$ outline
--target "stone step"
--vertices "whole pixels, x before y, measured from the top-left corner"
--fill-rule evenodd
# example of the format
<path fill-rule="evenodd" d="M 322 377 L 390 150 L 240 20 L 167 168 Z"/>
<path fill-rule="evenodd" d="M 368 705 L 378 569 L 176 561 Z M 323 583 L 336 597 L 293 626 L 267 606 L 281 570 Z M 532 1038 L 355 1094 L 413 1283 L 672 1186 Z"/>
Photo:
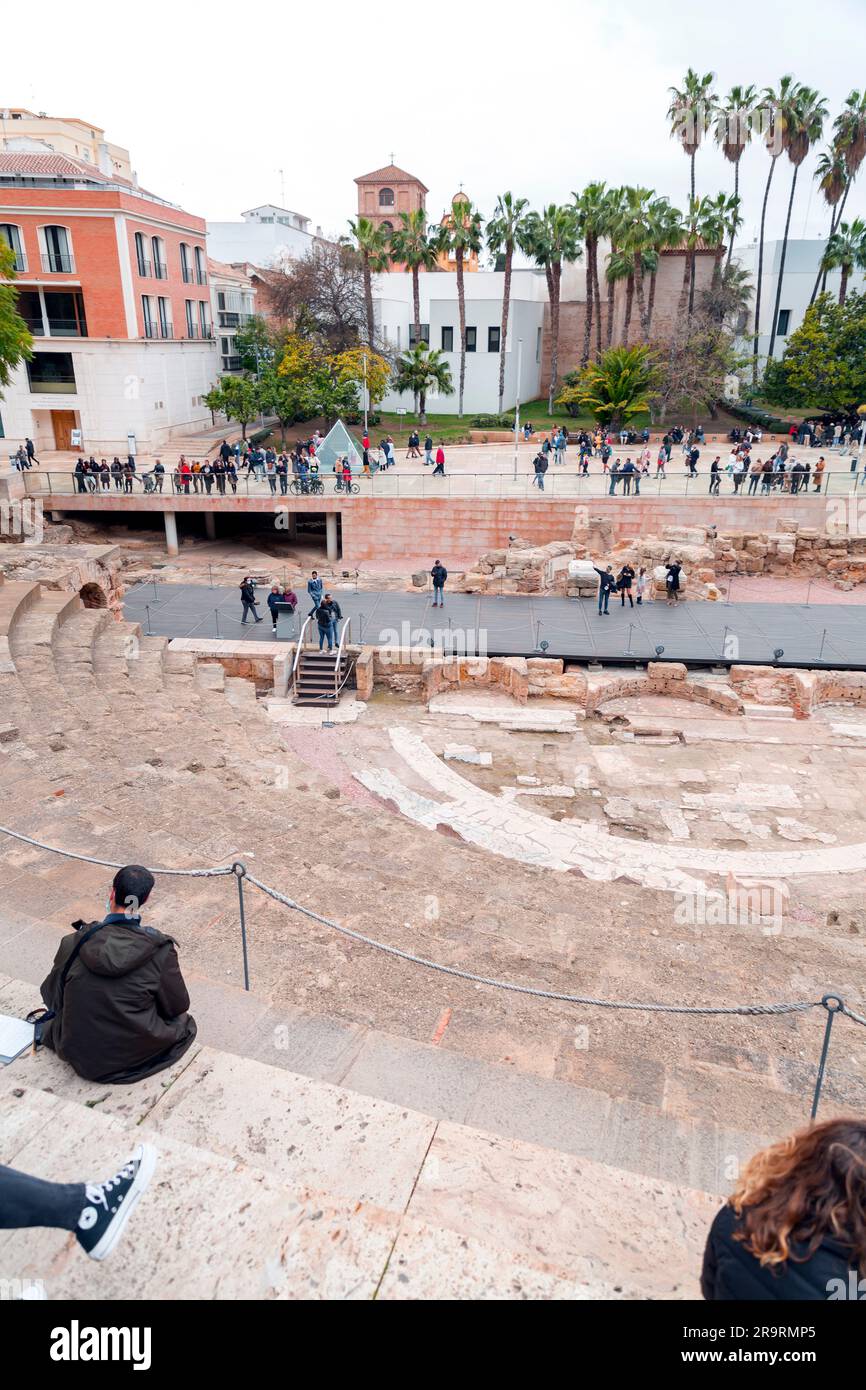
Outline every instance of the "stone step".
<path fill-rule="evenodd" d="M 789 706 L 775 706 L 743 702 L 743 714 L 747 717 L 755 719 L 792 721 L 795 717 L 793 709 Z"/>
<path fill-rule="evenodd" d="M 401 1298 L 611 1298 L 696 1297 L 702 1245 L 719 1200 L 676 1184 L 667 1184 L 530 1144 L 510 1141 L 320 1083 L 205 1047 L 174 1071 L 132 1087 L 100 1087 L 62 1076 L 57 1059 L 20 1059 L 6 1070 L 0 1092 L 0 1160 L 41 1176 L 67 1180 L 105 1176 L 136 1142 L 152 1142 L 160 1154 L 157 1175 L 124 1235 L 124 1259 L 99 1265 L 87 1282 L 88 1297 L 372 1297 Z M 81 1286 L 80 1256 L 72 1238 L 59 1232 L 0 1233 L 0 1270 L 4 1278 L 40 1278 L 50 1268 L 49 1298 L 76 1297 Z"/>

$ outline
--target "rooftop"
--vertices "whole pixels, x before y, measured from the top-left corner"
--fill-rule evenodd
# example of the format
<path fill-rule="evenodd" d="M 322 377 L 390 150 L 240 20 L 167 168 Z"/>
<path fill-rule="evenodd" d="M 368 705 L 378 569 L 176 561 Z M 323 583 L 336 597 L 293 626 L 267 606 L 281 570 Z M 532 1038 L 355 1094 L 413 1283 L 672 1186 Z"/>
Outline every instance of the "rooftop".
<path fill-rule="evenodd" d="M 402 169 L 392 163 L 365 175 L 356 177 L 354 181 L 358 184 L 369 182 L 380 182 L 388 180 L 396 182 L 410 182 L 419 185 L 426 192 L 430 191 L 417 177 Z"/>

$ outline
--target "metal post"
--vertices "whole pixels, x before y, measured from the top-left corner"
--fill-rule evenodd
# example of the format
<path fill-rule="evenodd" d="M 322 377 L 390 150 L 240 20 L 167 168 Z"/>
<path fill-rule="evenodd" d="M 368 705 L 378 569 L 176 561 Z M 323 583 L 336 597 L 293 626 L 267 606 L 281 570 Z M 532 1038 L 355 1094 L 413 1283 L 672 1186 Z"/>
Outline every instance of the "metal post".
<path fill-rule="evenodd" d="M 809 606 L 810 594 L 812 585 L 814 581 L 813 578 L 809 578 L 807 586 L 807 593 L 806 597 L 805 606 L 807 607 Z"/>
<path fill-rule="evenodd" d="M 219 626 L 218 609 L 214 609 L 215 619 L 215 634 L 218 639 L 221 637 Z"/>
<path fill-rule="evenodd" d="M 731 606 L 731 595 L 735 576 L 731 574 L 728 580 L 728 586 L 726 591 L 725 606 Z"/>
<path fill-rule="evenodd" d="M 634 629 L 634 624 L 629 622 L 629 629 L 627 645 L 624 655 L 634 655 L 632 648 L 632 636 Z"/>
<path fill-rule="evenodd" d="M 831 1037 L 831 1033 L 834 1015 L 842 1010 L 845 1002 L 838 996 L 832 995 L 825 995 L 821 1002 L 827 1013 L 822 1049 L 819 1064 L 810 1118 L 814 1121 L 816 1117 L 820 1099 Z"/>
<path fill-rule="evenodd" d="M 822 632 L 822 637 L 818 657 L 818 661 L 822 660 L 825 641 L 827 634 L 827 629 L 825 628 Z"/>
<path fill-rule="evenodd" d="M 363 378 L 364 400 L 364 435 L 368 436 L 368 399 L 367 376 L 367 354 L 365 350 L 363 357 Z"/>
<path fill-rule="evenodd" d="M 518 451 L 519 429 L 520 403 L 520 390 L 522 366 L 522 339 L 518 339 L 518 346 L 517 382 L 516 391 L 515 414 L 514 449 L 514 479 L 516 482 L 518 475 Z"/>
<path fill-rule="evenodd" d="M 232 863 L 232 871 L 236 878 L 238 891 L 239 907 L 243 960 L 244 988 L 248 993 L 250 988 L 249 979 L 248 958 L 244 899 L 243 888 L 243 879 L 246 874 L 245 865 L 239 861 Z"/>
<path fill-rule="evenodd" d="M 154 577 L 152 580 L 153 588 L 154 592 L 153 597 L 153 601 L 155 604 L 160 602 L 158 595 L 158 590 L 156 578 Z"/>
<path fill-rule="evenodd" d="M 723 660 L 726 658 L 727 646 L 727 636 L 730 629 L 728 625 L 725 625 L 723 633 L 721 656 Z"/>
<path fill-rule="evenodd" d="M 213 581 L 213 567 L 210 563 L 208 567 L 209 568 L 210 588 L 212 589 L 215 587 Z"/>
<path fill-rule="evenodd" d="M 145 607 L 146 611 L 147 635 L 152 635 L 151 627 L 150 610 L 150 605 L 146 603 Z"/>

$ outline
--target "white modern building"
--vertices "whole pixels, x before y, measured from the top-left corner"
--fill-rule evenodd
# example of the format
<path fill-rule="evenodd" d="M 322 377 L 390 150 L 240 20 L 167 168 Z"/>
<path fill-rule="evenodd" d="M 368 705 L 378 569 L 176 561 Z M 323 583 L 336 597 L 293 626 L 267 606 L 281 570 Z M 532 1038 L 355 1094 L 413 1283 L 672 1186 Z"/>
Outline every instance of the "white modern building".
<path fill-rule="evenodd" d="M 279 264 L 284 259 L 299 259 L 305 256 L 315 240 L 322 237 L 321 227 L 314 227 L 309 217 L 274 205 L 266 204 L 241 213 L 241 222 L 207 222 L 208 252 L 214 259 L 227 264 L 250 264 L 266 268 Z"/>
<path fill-rule="evenodd" d="M 776 359 L 783 354 L 789 337 L 800 327 L 810 303 L 827 243 L 825 239 L 788 239 L 774 350 Z M 759 357 L 765 358 L 768 353 L 781 265 L 782 240 L 765 242 L 764 247 L 758 351 Z M 748 319 L 740 329 L 747 340 L 754 331 L 754 294 L 757 278 L 759 247 L 757 241 L 735 246 L 733 257 L 749 274 L 752 285 L 752 308 Z M 862 292 L 866 286 L 866 276 L 860 271 L 849 276 L 848 292 Z M 841 272 L 835 271 L 827 274 L 826 289 L 834 298 L 838 298 Z"/>
<path fill-rule="evenodd" d="M 241 368 L 241 359 L 235 348 L 235 336 L 238 330 L 246 326 L 255 313 L 255 288 L 250 276 L 243 267 L 224 264 L 208 257 L 208 279 L 210 285 L 213 319 L 220 356 L 220 371 L 224 373 L 238 372 Z"/>
<path fill-rule="evenodd" d="M 501 326 L 504 272 L 478 271 L 464 276 L 467 341 L 464 413 L 494 413 L 498 407 Z M 524 402 L 537 398 L 540 392 L 543 328 L 547 289 L 543 272 L 528 269 L 513 271 L 507 341 L 504 408 L 512 408 L 517 400 Z M 420 274 L 421 338 L 442 353 L 451 370 L 454 393 L 448 396 L 428 396 L 428 407 L 432 412 L 447 413 L 457 411 L 460 358 L 460 339 L 456 273 L 434 272 Z M 374 306 L 377 328 L 392 354 L 397 354 L 414 345 L 414 315 L 411 273 L 391 272 L 374 277 Z M 382 403 L 386 410 L 412 409 L 412 397 L 390 391 Z M 518 355 L 521 363 L 518 382 Z"/>

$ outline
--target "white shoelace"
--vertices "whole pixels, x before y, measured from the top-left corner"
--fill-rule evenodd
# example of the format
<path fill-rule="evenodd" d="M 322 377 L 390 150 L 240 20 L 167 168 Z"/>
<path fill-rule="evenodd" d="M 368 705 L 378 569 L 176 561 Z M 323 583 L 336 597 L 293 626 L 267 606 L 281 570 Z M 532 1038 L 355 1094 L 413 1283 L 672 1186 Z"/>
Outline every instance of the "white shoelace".
<path fill-rule="evenodd" d="M 131 1159 L 120 1171 L 107 1181 L 100 1183 L 87 1183 L 85 1188 L 88 1201 L 94 1204 L 100 1204 L 108 1211 L 108 1195 L 115 1186 L 119 1186 L 122 1181 L 127 1180 L 134 1175 L 135 1163 Z"/>

